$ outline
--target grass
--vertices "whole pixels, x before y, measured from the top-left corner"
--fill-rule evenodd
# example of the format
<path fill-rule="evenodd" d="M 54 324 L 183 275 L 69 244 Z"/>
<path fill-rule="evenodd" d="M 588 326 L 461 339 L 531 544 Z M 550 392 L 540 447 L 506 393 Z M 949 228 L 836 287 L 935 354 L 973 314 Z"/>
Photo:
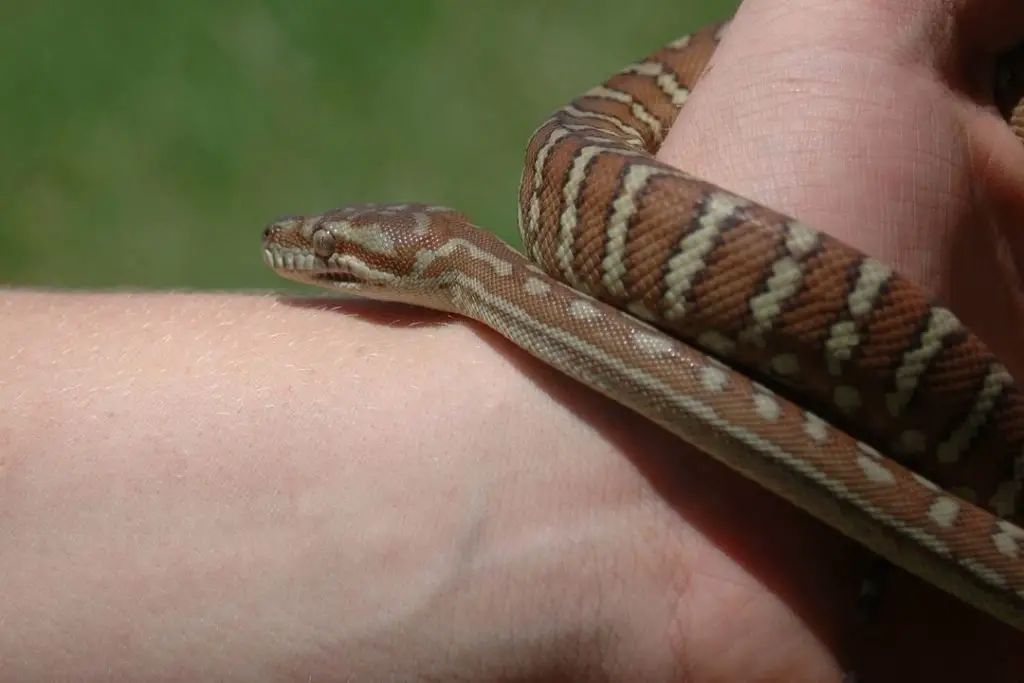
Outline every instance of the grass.
<path fill-rule="evenodd" d="M 520 0 L 515 3 L 484 3 L 477 0 L 411 0 L 374 3 L 351 0 L 242 0 L 116 3 L 111 0 L 43 0 L 0 8 L 0 94 L 4 152 L 0 164 L 0 283 L 87 288 L 125 287 L 210 289 L 283 287 L 283 283 L 260 263 L 258 244 L 261 227 L 278 214 L 317 211 L 353 201 L 425 201 L 453 205 L 516 244 L 515 200 L 525 140 L 547 113 L 621 66 L 703 23 L 730 15 L 737 1 L 603 0 Z"/>

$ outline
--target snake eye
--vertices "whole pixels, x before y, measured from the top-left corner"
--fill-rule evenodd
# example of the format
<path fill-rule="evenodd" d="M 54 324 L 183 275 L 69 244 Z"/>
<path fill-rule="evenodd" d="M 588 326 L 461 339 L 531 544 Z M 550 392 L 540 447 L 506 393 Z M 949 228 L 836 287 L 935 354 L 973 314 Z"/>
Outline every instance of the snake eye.
<path fill-rule="evenodd" d="M 335 250 L 336 238 L 330 229 L 326 227 L 318 227 L 312 234 L 311 239 L 314 251 L 317 256 L 325 259 L 331 256 Z"/>

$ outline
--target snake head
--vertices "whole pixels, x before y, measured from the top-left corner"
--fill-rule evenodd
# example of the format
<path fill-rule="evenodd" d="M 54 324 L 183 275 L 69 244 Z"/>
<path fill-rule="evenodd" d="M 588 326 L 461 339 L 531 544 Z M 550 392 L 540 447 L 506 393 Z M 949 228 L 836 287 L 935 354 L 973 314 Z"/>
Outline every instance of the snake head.
<path fill-rule="evenodd" d="M 430 254 L 437 253 L 449 239 L 451 231 L 467 224 L 467 218 L 451 209 L 423 204 L 355 204 L 318 214 L 280 217 L 264 229 L 262 240 L 264 262 L 281 276 L 291 280 L 379 299 L 395 300 L 422 304 L 425 289 L 444 285 L 426 276 Z"/>

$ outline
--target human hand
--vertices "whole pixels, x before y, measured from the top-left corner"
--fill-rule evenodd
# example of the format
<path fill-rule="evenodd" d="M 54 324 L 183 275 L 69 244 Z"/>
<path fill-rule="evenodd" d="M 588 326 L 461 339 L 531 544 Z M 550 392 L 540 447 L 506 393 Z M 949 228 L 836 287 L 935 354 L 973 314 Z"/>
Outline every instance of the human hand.
<path fill-rule="evenodd" d="M 894 266 L 951 308 L 989 343 L 1017 377 L 1024 376 L 1024 308 L 1017 270 L 1024 262 L 1024 235 L 1017 229 L 1024 217 L 1024 149 L 990 103 L 993 55 L 1020 41 L 1024 33 L 1024 9 L 1018 3 L 930 2 L 831 2 L 748 0 L 738 13 L 729 36 L 714 56 L 713 66 L 686 106 L 659 156 L 692 173 L 799 218 Z M 916 581 L 894 576 L 879 615 L 863 632 L 867 680 L 900 680 L 904 677 L 957 680 L 970 677 L 997 681 L 1021 676 L 1020 636 L 963 611 Z M 991 666 L 987 676 L 974 667 Z"/>

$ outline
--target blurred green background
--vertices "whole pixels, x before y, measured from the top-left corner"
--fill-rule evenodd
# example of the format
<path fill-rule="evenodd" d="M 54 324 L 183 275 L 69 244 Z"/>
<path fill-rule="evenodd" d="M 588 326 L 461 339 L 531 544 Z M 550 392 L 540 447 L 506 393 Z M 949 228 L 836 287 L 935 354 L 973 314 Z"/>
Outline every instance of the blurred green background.
<path fill-rule="evenodd" d="M 622 66 L 706 22 L 731 16 L 738 0 L 519 0 L 505 4 L 480 0 L 221 0 L 182 0 L 132 4 L 105 0 L 41 0 L 0 5 L 0 131 L 0 284 L 70 287 L 263 288 L 287 286 L 261 264 L 258 245 L 262 225 L 280 214 L 319 211 L 353 201 L 425 201 L 455 206 L 517 245 L 515 199 L 524 147 L 529 135 L 548 113 Z"/>

